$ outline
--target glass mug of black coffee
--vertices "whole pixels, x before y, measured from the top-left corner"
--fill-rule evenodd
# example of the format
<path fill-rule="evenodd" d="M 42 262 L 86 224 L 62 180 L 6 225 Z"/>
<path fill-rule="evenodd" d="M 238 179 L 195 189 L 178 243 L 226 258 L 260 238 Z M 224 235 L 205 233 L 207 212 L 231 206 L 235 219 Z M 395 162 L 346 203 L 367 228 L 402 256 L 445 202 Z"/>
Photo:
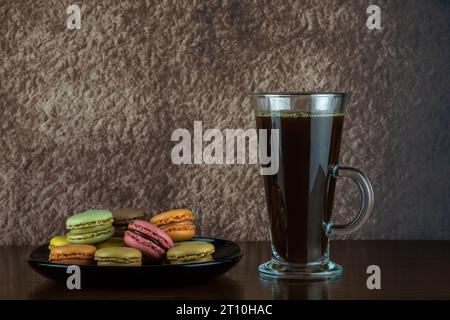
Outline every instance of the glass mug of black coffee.
<path fill-rule="evenodd" d="M 259 267 L 260 276 L 264 279 L 306 279 L 315 280 L 339 278 L 343 269 L 329 259 L 329 240 L 331 235 L 340 235 L 354 232 L 362 226 L 372 211 L 374 198 L 371 184 L 365 175 L 357 169 L 339 166 L 339 156 L 344 117 L 345 93 L 257 93 L 253 95 L 257 129 L 267 129 L 267 142 L 260 139 L 259 144 L 267 144 L 263 147 L 270 155 L 271 147 L 278 151 L 278 171 L 273 174 L 263 175 L 269 218 L 272 253 L 272 259 Z M 331 220 L 336 181 L 340 176 L 352 179 L 358 187 L 361 197 L 361 206 L 354 219 L 346 225 L 333 225 Z M 271 129 L 277 129 L 278 140 L 271 139 L 271 134 L 275 136 Z"/>

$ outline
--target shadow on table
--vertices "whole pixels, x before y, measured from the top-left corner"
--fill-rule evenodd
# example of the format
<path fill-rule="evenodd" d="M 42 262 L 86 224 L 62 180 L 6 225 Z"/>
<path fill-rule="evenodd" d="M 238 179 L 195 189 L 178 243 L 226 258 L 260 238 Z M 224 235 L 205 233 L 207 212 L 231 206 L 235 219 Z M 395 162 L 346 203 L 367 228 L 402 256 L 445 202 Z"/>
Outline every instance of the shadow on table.
<path fill-rule="evenodd" d="M 52 281 L 47 281 L 35 287 L 29 295 L 28 299 L 239 299 L 243 297 L 243 292 L 241 287 L 233 280 L 226 276 L 223 276 L 203 283 L 197 284 L 176 285 L 172 284 L 168 286 L 160 285 L 152 287 L 113 285 L 98 287 L 83 287 L 79 290 L 69 290 L 64 284 Z"/>

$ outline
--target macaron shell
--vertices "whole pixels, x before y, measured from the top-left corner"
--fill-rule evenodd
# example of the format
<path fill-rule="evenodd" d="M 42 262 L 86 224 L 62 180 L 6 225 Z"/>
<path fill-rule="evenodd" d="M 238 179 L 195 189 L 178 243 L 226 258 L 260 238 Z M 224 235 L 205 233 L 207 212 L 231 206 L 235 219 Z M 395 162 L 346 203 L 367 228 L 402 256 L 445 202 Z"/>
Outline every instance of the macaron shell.
<path fill-rule="evenodd" d="M 113 210 L 111 212 L 113 216 L 114 222 L 123 222 L 131 220 L 144 219 L 145 219 L 147 215 L 145 211 L 142 209 L 125 208 L 121 209 Z"/>
<path fill-rule="evenodd" d="M 154 216 L 150 219 L 150 223 L 154 224 L 159 226 L 176 222 L 187 221 L 193 221 L 194 219 L 193 214 L 190 210 L 186 209 L 175 209 L 177 210 L 173 210 L 161 213 Z"/>
<path fill-rule="evenodd" d="M 74 215 L 70 217 L 66 220 L 66 225 L 67 229 L 74 229 L 92 227 L 100 225 L 108 224 L 112 224 L 113 220 L 113 217 L 111 212 L 107 210 L 87 210 L 89 211 L 82 212 Z"/>
<path fill-rule="evenodd" d="M 94 264 L 94 260 L 92 259 L 87 260 L 83 259 L 63 259 L 59 260 L 51 261 L 53 263 L 68 265 L 92 265 Z"/>
<path fill-rule="evenodd" d="M 135 248 L 141 251 L 145 255 L 151 259 L 157 261 L 162 259 L 165 254 L 165 250 L 157 245 L 151 241 L 138 236 L 130 231 L 125 231 L 124 241 L 126 245 L 132 248 Z"/>
<path fill-rule="evenodd" d="M 195 232 L 196 234 L 195 227 L 190 229 L 184 230 L 177 230 L 177 228 L 172 228 L 165 230 L 164 231 L 171 237 L 174 242 L 186 241 L 191 239 L 195 236 Z"/>
<path fill-rule="evenodd" d="M 141 259 L 142 255 L 140 251 L 133 248 L 125 247 L 110 247 L 106 248 L 98 249 L 95 253 L 95 258 L 101 259 L 102 258 L 116 258 L 128 260 L 131 259 Z"/>
<path fill-rule="evenodd" d="M 105 223 L 107 224 L 103 224 L 91 227 L 83 228 L 72 229 L 68 232 L 73 236 L 87 234 L 102 232 L 102 231 L 109 230 L 112 226 L 112 224 L 110 223 Z"/>

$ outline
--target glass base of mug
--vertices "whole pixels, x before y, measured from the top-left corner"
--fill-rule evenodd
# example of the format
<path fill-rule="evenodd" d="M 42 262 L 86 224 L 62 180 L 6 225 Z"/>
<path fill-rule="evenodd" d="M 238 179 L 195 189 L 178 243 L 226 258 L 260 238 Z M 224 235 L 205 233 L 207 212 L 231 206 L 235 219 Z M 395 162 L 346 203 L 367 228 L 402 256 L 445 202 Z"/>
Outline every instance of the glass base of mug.
<path fill-rule="evenodd" d="M 336 279 L 340 277 L 343 270 L 341 266 L 328 260 L 315 263 L 303 264 L 296 264 L 283 262 L 273 259 L 259 266 L 259 271 L 260 277 L 266 280 L 288 279 L 295 280 L 319 280 Z"/>

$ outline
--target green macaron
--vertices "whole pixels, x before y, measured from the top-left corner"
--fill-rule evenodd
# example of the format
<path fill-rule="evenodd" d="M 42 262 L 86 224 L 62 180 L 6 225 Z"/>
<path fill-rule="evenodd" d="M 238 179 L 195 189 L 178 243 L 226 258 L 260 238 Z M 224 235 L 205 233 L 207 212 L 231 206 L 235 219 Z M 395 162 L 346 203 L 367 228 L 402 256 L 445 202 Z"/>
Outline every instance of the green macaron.
<path fill-rule="evenodd" d="M 94 261 L 95 260 L 97 261 L 97 265 L 102 266 L 138 266 L 142 265 L 142 253 L 138 250 L 133 248 L 125 247 L 108 247 L 99 249 L 95 253 Z"/>
<path fill-rule="evenodd" d="M 107 210 L 89 210 L 84 212 L 74 215 L 67 219 L 66 223 L 66 227 L 69 231 L 67 238 L 70 243 L 77 244 L 92 244 L 102 242 L 112 237 L 114 233 L 114 229 L 112 225 L 113 221 L 113 217 L 111 212 Z"/>
<path fill-rule="evenodd" d="M 182 242 L 176 243 L 174 247 L 168 250 L 166 254 L 167 260 L 172 264 L 176 264 L 195 263 L 211 261 L 213 259 L 212 256 L 215 250 L 215 246 L 210 243 L 202 241 L 186 241 Z"/>

